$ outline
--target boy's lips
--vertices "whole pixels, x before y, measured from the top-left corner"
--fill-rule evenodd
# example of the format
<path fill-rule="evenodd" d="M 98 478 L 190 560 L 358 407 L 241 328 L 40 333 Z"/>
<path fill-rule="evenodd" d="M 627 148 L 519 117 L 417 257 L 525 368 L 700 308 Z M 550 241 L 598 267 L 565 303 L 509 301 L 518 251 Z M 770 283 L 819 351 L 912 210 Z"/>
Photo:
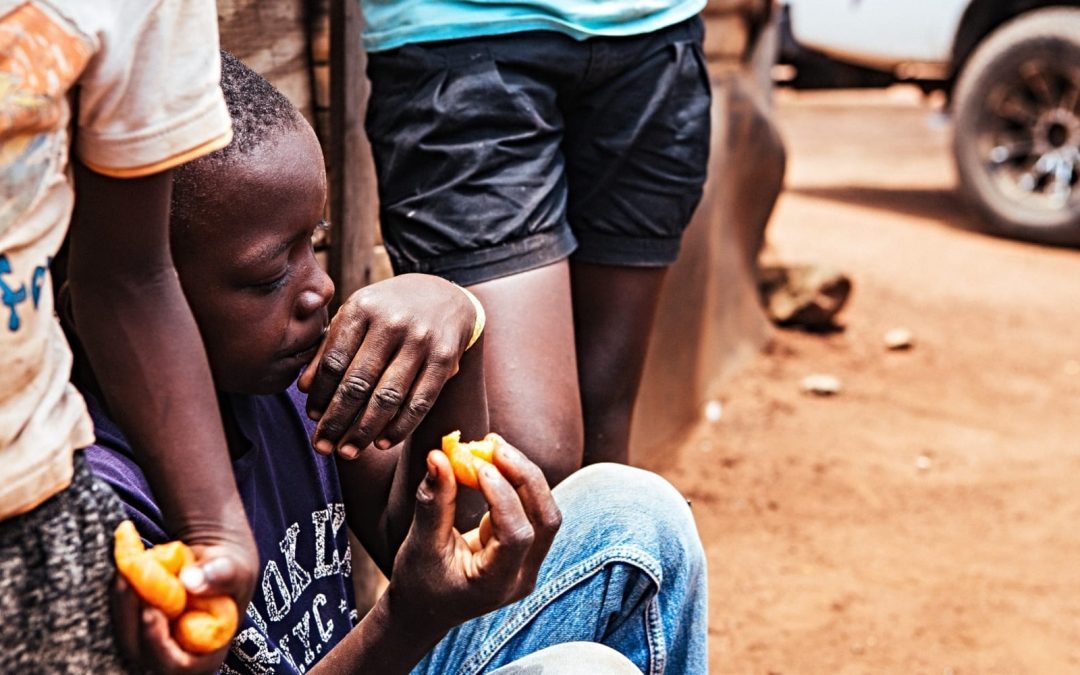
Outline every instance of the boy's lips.
<path fill-rule="evenodd" d="M 285 357 L 289 359 L 294 359 L 306 362 L 311 360 L 314 356 L 322 342 L 326 330 L 323 330 L 318 333 L 317 337 L 306 346 L 298 350 L 286 354 Z"/>

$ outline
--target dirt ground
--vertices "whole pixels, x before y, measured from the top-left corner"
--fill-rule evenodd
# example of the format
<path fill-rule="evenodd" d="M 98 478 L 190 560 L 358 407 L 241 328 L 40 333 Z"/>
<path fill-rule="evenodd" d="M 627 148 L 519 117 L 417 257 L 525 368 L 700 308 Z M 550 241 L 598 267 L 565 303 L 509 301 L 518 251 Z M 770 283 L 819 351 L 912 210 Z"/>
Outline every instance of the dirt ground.
<path fill-rule="evenodd" d="M 948 125 L 934 117 L 912 89 L 874 92 L 779 93 L 779 117 L 789 152 L 787 186 L 769 228 L 770 256 L 789 262 L 809 261 L 834 266 L 852 275 L 856 289 L 841 318 L 846 330 L 824 336 L 778 330 L 770 347 L 724 389 L 722 418 L 693 431 L 667 475 L 692 498 L 710 564 L 710 664 L 713 673 L 953 673 L 1080 673 L 1080 306 L 1080 253 L 996 239 L 971 231 L 975 217 L 954 194 Z M 800 393 L 799 380 L 815 372 L 839 376 L 844 390 L 832 398 L 816 398 Z M 907 352 L 886 351 L 882 335 L 896 326 L 912 330 L 916 345 Z"/>

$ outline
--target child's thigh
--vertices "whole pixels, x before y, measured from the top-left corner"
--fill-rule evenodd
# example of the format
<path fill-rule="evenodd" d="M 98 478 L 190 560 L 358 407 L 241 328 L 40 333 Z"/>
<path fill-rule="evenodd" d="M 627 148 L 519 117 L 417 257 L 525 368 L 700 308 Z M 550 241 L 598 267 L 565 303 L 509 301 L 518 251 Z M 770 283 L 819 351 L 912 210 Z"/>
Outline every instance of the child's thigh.
<path fill-rule="evenodd" d="M 0 672 L 97 673 L 124 672 L 116 646 L 110 610 L 110 593 L 115 575 L 112 553 L 112 533 L 124 515 L 122 505 L 108 487 L 92 477 L 81 456 L 76 454 L 74 476 L 71 485 L 30 512 L 0 523 L 0 644 Z"/>

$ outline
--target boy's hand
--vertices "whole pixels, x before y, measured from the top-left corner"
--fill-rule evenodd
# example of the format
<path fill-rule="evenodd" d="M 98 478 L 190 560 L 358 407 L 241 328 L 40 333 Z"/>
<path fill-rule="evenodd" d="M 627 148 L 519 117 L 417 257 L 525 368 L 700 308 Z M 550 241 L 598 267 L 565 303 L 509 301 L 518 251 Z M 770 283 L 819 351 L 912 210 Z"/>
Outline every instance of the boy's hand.
<path fill-rule="evenodd" d="M 125 580 L 118 576 L 113 595 L 113 618 L 116 625 L 116 638 L 132 672 L 193 675 L 215 672 L 219 669 L 227 653 L 229 645 L 211 654 L 197 655 L 184 652 L 172 637 L 168 620 L 163 612 L 144 603 Z"/>
<path fill-rule="evenodd" d="M 504 443 L 495 451 L 494 466 L 486 466 L 480 473 L 480 489 L 491 509 L 479 531 L 470 532 L 467 539 L 454 529 L 456 486 L 447 456 L 436 450 L 428 455 L 428 474 L 419 488 L 413 524 L 395 560 L 388 594 L 391 612 L 405 622 L 422 622 L 413 625 L 433 625 L 444 630 L 520 599 L 532 591 L 540 567 L 561 524 L 561 515 L 540 469 L 514 448 Z"/>
<path fill-rule="evenodd" d="M 182 649 L 171 634 L 169 621 L 162 611 L 143 602 L 122 576 L 118 575 L 113 596 L 113 617 L 116 624 L 118 643 L 129 662 L 140 670 L 154 673 L 191 675 L 216 672 L 229 650 L 229 645 L 209 654 L 192 654 Z M 257 552 L 253 558 L 245 546 L 223 544 L 191 544 L 197 563 L 182 570 L 180 578 L 189 594 L 201 596 L 227 595 L 233 598 L 241 612 L 250 600 L 257 574 Z"/>
<path fill-rule="evenodd" d="M 197 564 L 184 568 L 180 574 L 180 579 L 188 593 L 200 596 L 228 595 L 236 602 L 238 610 L 243 614 L 252 596 L 257 579 L 259 567 L 259 557 L 256 549 L 231 543 L 191 543 L 190 547 L 195 554 Z"/>
<path fill-rule="evenodd" d="M 427 414 L 446 381 L 455 374 L 472 333 L 476 311 L 464 293 L 443 279 L 423 274 L 405 274 L 366 287 L 353 294 L 333 318 L 320 349 L 299 379 L 298 388 L 308 393 L 307 413 L 319 423 L 312 441 L 317 451 L 330 454 L 336 447 L 343 458 L 352 459 L 371 442 L 385 450 L 405 439 Z"/>

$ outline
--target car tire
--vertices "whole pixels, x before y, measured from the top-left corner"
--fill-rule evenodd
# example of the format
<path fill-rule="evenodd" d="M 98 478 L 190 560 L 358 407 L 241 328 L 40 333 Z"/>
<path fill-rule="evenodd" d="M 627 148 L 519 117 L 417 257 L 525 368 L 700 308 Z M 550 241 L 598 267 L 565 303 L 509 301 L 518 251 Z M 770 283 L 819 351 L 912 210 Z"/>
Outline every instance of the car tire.
<path fill-rule="evenodd" d="M 987 230 L 1001 235 L 1050 244 L 1080 246 L 1080 8 L 1049 8 L 1024 13 L 999 27 L 980 43 L 962 70 L 954 91 L 955 119 L 953 148 L 962 191 L 983 217 Z"/>

